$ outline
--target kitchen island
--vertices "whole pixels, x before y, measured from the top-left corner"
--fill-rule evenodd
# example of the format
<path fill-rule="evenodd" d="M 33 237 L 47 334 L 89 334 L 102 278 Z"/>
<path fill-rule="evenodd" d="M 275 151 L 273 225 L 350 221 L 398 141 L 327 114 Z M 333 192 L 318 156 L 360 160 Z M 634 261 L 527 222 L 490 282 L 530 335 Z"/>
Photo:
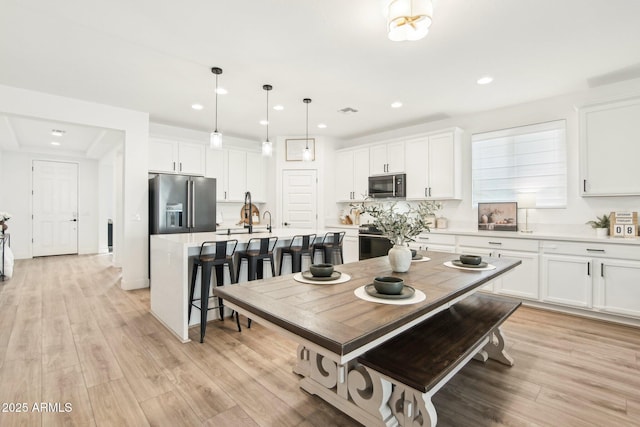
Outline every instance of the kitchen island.
<path fill-rule="evenodd" d="M 334 229 L 322 229 L 318 230 L 283 228 L 276 228 L 269 232 L 261 227 L 250 234 L 242 229 L 225 229 L 215 232 L 150 235 L 150 295 L 151 313 L 183 342 L 189 342 L 188 331 L 189 326 L 199 324 L 200 316 L 192 315 L 193 320 L 188 320 L 188 309 L 189 289 L 193 262 L 192 257 L 198 256 L 201 244 L 205 241 L 221 241 L 233 239 L 239 240 L 236 250 L 243 250 L 251 238 L 257 238 L 273 236 L 278 236 L 278 247 L 288 246 L 294 235 L 315 234 L 321 239 L 327 232 L 342 231 Z M 217 311 L 213 310 L 209 313 L 211 319 L 215 318 Z M 199 295 L 199 284 L 196 288 L 196 295 Z"/>

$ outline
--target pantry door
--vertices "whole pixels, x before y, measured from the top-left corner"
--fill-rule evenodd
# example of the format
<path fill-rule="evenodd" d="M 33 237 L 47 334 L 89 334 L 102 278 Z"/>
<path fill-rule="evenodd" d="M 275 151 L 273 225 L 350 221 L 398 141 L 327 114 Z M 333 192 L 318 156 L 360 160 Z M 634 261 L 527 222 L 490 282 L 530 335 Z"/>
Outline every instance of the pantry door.
<path fill-rule="evenodd" d="M 32 167 L 33 186 L 32 190 L 33 212 L 33 242 L 32 246 L 33 256 L 42 256 L 72 254 L 78 254 L 78 163 L 33 160 Z"/>
<path fill-rule="evenodd" d="M 300 228 L 317 229 L 317 170 L 284 170 L 282 182 L 283 187 L 282 208 L 283 227 Z"/>

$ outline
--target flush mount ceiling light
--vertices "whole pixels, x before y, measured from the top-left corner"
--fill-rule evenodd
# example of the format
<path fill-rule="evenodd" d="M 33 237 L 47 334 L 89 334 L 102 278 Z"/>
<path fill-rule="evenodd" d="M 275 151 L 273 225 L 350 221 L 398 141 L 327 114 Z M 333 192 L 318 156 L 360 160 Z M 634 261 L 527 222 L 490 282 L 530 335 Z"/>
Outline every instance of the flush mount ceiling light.
<path fill-rule="evenodd" d="M 266 93 L 266 112 L 267 116 L 266 121 L 266 139 L 262 143 L 262 155 L 268 157 L 272 156 L 273 149 L 273 145 L 271 141 L 269 141 L 269 92 L 273 89 L 271 85 L 266 84 L 262 86 Z"/>
<path fill-rule="evenodd" d="M 394 101 L 391 105 L 392 108 L 399 108 L 403 106 L 402 102 L 396 101 L 395 103 Z"/>
<path fill-rule="evenodd" d="M 192 103 L 191 108 L 198 111 L 203 110 L 203 105 L 199 104 L 193 104 Z"/>
<path fill-rule="evenodd" d="M 318 128 L 323 129 L 327 128 L 327 125 L 323 123 L 319 123 L 317 126 Z"/>
<path fill-rule="evenodd" d="M 218 88 L 218 78 L 221 73 L 222 75 L 223 69 L 216 67 L 210 68 L 215 77 L 215 126 L 214 130 L 210 135 L 210 148 L 217 149 L 222 149 L 222 134 L 218 130 L 217 126 L 218 122 Z"/>
<path fill-rule="evenodd" d="M 477 84 L 482 85 L 488 84 L 492 82 L 493 80 L 494 79 L 490 76 L 483 76 L 477 80 Z"/>
<path fill-rule="evenodd" d="M 413 41 L 423 39 L 427 34 L 432 22 L 433 8 L 431 0 L 390 0 L 386 6 L 388 38 L 393 41 Z"/>
<path fill-rule="evenodd" d="M 285 109 L 284 108 L 282 105 L 276 105 L 272 108 L 277 111 L 281 111 Z"/>
<path fill-rule="evenodd" d="M 60 142 L 56 141 L 51 141 L 50 144 L 54 146 L 60 146 L 61 144 Z"/>
<path fill-rule="evenodd" d="M 309 126 L 308 127 L 309 117 L 309 105 L 312 101 L 311 99 L 307 98 L 303 99 L 303 101 L 306 105 L 306 140 L 305 138 L 306 145 L 304 151 L 303 149 L 302 157 L 303 161 L 304 161 L 308 162 L 312 160 L 312 154 L 310 150 L 308 142 L 309 142 L 308 130 Z"/>

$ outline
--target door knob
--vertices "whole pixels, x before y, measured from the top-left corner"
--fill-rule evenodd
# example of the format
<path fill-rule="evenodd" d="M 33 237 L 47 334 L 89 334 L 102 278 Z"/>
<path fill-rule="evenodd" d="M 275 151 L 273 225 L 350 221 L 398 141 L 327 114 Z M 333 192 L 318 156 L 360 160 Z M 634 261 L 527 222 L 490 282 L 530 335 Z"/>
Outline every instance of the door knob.
<path fill-rule="evenodd" d="M 69 220 L 73 222 L 77 222 L 77 219 L 71 219 L 73 220 Z"/>
<path fill-rule="evenodd" d="M 292 225 L 290 223 L 286 222 L 284 222 L 283 225 L 286 226 Z"/>

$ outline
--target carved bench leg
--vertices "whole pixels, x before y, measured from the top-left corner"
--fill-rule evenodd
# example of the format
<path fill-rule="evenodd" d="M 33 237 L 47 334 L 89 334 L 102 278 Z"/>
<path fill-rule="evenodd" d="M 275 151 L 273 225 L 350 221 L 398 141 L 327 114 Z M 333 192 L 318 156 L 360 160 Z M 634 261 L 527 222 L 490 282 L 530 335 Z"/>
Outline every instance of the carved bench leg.
<path fill-rule="evenodd" d="M 492 330 L 491 338 L 488 344 L 484 347 L 482 351 L 486 353 L 487 357 L 509 366 L 513 366 L 514 362 L 513 358 L 505 351 L 505 344 L 504 335 L 499 327 Z"/>
<path fill-rule="evenodd" d="M 437 423 L 437 415 L 436 410 L 431 400 L 432 393 L 421 393 L 409 387 L 399 384 L 394 384 L 394 388 L 389 403 L 391 410 L 397 419 L 400 426 L 425 427 L 434 427 Z"/>

